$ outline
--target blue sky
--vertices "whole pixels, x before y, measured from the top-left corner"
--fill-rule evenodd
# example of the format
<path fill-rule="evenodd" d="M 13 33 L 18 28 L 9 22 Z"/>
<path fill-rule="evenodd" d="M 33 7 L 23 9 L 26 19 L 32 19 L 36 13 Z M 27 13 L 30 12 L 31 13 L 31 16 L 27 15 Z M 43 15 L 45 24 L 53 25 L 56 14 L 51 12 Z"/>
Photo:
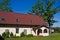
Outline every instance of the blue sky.
<path fill-rule="evenodd" d="M 25 13 L 29 12 L 27 11 L 30 10 L 32 6 L 36 3 L 36 0 L 11 0 L 11 5 L 14 12 Z M 59 22 L 54 23 L 53 27 L 60 27 L 60 11 L 58 12 L 54 15 L 54 19 L 57 21 Z M 53 7 L 59 6 L 60 4 L 60 0 L 56 0 L 55 5 Z"/>

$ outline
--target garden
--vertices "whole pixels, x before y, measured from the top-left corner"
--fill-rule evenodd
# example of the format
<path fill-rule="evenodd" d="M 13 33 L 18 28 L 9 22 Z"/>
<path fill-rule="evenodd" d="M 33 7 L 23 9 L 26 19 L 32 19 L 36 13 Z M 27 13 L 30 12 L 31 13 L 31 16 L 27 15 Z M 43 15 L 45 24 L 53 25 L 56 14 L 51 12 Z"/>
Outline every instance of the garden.
<path fill-rule="evenodd" d="M 7 32 L 6 34 L 5 31 L 2 35 L 2 37 L 6 40 L 60 40 L 60 33 L 53 33 L 49 35 L 51 36 L 42 37 L 44 36 L 34 36 L 31 34 L 25 35 L 23 32 L 19 35 L 22 35 L 19 37 L 18 35 L 18 38 L 15 34 L 14 36 L 12 32 L 11 33 Z M 11 34 L 10 35 L 10 36 L 7 35 Z"/>

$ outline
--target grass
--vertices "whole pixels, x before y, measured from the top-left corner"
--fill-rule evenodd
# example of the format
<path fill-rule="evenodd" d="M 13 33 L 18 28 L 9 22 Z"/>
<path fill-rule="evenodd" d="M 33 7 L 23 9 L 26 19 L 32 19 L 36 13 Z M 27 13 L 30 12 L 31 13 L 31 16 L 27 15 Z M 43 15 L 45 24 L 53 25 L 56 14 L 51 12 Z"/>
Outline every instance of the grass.
<path fill-rule="evenodd" d="M 60 40 L 60 33 L 54 33 L 49 36 L 45 37 L 26 37 L 14 38 L 7 38 L 4 40 Z"/>

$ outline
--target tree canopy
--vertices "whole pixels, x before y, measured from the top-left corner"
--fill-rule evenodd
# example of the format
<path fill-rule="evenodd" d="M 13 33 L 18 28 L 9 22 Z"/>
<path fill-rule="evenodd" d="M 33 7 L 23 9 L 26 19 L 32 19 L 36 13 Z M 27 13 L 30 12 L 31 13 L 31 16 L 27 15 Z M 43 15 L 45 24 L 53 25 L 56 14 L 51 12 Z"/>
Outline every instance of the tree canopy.
<path fill-rule="evenodd" d="M 10 0 L 4 0 L 0 2 L 0 11 L 3 11 L 10 12 L 8 11 L 12 12 L 12 8 L 10 4 Z"/>
<path fill-rule="evenodd" d="M 29 10 L 29 13 L 33 14 L 37 14 L 35 15 L 40 14 L 43 18 L 49 25 L 49 27 L 53 25 L 53 23 L 58 22 L 54 20 L 54 14 L 56 14 L 59 10 L 60 12 L 60 5 L 56 7 L 53 8 L 53 4 L 54 5 L 56 1 L 54 0 L 38 0 L 34 6 L 33 6 L 31 10 Z"/>

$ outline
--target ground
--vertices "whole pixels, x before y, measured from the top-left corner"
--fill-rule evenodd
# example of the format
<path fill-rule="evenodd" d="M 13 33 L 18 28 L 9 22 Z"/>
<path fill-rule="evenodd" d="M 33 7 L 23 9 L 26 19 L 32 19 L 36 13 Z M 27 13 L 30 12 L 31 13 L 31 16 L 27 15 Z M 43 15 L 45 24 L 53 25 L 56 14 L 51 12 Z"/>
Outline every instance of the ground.
<path fill-rule="evenodd" d="M 20 38 L 22 37 L 18 38 L 7 38 L 4 40 L 60 40 L 60 33 L 52 33 L 50 36 L 46 37 L 26 37 Z"/>

